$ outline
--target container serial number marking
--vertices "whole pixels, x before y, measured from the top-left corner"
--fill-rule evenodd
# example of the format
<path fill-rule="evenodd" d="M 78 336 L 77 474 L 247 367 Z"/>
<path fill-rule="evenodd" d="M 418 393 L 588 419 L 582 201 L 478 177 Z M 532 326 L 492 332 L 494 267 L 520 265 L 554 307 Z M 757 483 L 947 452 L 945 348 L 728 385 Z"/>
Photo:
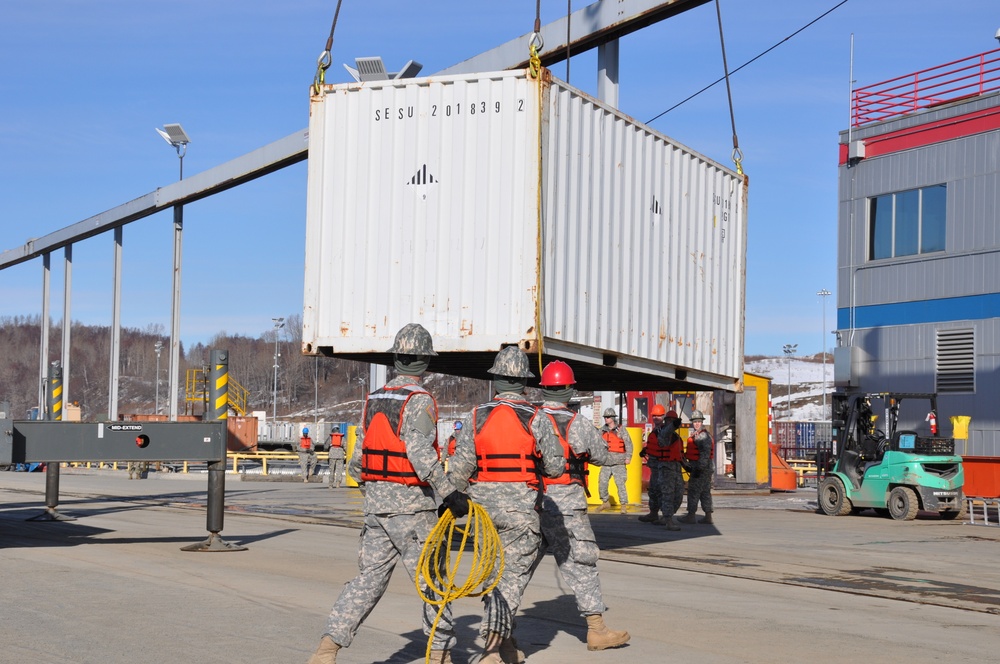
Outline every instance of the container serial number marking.
<path fill-rule="evenodd" d="M 431 104 L 429 111 L 429 117 L 439 117 L 482 116 L 492 114 L 500 114 L 505 110 L 503 102 L 497 101 L 493 102 L 479 101 L 472 102 L 459 102 L 451 104 Z M 411 119 L 417 115 L 416 106 L 410 105 L 396 108 L 389 107 L 379 108 L 374 111 L 374 118 L 376 122 Z M 524 112 L 525 102 L 521 99 L 514 104 L 517 112 Z"/>

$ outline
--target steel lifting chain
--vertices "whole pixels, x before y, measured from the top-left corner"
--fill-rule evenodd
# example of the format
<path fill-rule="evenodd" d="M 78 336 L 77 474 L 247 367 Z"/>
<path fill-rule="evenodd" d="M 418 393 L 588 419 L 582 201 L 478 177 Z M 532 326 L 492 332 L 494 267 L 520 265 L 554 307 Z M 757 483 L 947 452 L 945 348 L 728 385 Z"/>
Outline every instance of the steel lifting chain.
<path fill-rule="evenodd" d="M 325 73 L 332 63 L 332 48 L 334 35 L 342 3 L 342 0 L 338 0 L 328 39 L 325 48 L 319 56 L 317 60 L 317 69 L 314 77 L 313 86 L 313 93 L 318 95 L 325 82 Z"/>

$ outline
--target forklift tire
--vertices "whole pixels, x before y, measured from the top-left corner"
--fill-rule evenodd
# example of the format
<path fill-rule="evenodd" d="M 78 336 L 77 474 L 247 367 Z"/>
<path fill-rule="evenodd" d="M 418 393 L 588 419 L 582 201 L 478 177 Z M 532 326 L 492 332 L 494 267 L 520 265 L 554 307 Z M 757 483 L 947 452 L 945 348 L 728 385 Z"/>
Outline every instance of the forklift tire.
<path fill-rule="evenodd" d="M 843 516 L 851 513 L 853 506 L 851 502 L 847 497 L 844 485 L 838 477 L 834 476 L 828 476 L 821 481 L 818 490 L 818 501 L 820 509 L 824 514 L 832 516 Z"/>
<path fill-rule="evenodd" d="M 919 510 L 919 502 L 916 493 L 912 488 L 905 486 L 896 486 L 890 493 L 888 500 L 888 507 L 891 517 L 896 520 L 913 520 L 916 516 Z"/>

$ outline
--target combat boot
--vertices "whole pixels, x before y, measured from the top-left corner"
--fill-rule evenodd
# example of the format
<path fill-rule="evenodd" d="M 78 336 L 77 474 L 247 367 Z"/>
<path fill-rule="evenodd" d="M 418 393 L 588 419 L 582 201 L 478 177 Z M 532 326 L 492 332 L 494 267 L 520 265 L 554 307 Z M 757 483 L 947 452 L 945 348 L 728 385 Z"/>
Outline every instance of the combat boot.
<path fill-rule="evenodd" d="M 711 525 L 714 523 L 712 517 L 712 513 L 710 512 L 705 514 L 705 516 L 701 519 L 699 523 L 704 524 Z"/>
<path fill-rule="evenodd" d="M 330 636 L 324 635 L 318 648 L 308 661 L 307 664 L 336 664 L 337 652 L 341 649 L 340 645 L 334 642 Z"/>
<path fill-rule="evenodd" d="M 512 637 L 502 639 L 499 650 L 499 654 L 504 664 L 524 664 L 526 660 L 525 653 L 518 649 L 516 640 Z"/>
<path fill-rule="evenodd" d="M 654 512 L 650 512 L 649 514 L 639 516 L 637 521 L 648 522 L 654 522 L 658 515 Z"/>
<path fill-rule="evenodd" d="M 627 507 L 627 503 L 622 503 L 620 506 L 620 513 L 623 514 L 627 514 L 628 512 Z"/>
<path fill-rule="evenodd" d="M 672 516 L 666 519 L 666 529 L 672 531 L 677 531 L 681 530 L 680 526 L 676 522 L 675 518 Z"/>
<path fill-rule="evenodd" d="M 662 517 L 655 519 L 651 522 L 654 525 L 666 525 L 668 522 L 668 520 Z"/>
<path fill-rule="evenodd" d="M 587 649 L 593 651 L 617 647 L 622 645 L 629 641 L 631 635 L 626 631 L 615 631 L 608 629 L 604 622 L 601 614 L 586 616 L 588 626 L 587 639 Z"/>
<path fill-rule="evenodd" d="M 681 523 L 692 524 L 696 524 L 696 513 L 692 512 L 690 512 L 685 515 L 677 520 Z"/>
<path fill-rule="evenodd" d="M 599 508 L 602 511 L 611 509 L 611 504 L 610 499 L 603 501 Z"/>
<path fill-rule="evenodd" d="M 450 650 L 431 650 L 429 660 L 430 664 L 454 664 L 450 656 Z"/>

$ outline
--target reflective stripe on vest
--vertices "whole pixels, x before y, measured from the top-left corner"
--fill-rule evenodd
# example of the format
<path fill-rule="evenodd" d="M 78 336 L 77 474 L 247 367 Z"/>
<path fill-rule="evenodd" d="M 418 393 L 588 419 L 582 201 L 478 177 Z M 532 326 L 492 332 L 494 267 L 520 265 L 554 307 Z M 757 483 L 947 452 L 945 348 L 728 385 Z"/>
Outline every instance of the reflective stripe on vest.
<path fill-rule="evenodd" d="M 625 441 L 619 436 L 615 430 L 610 430 L 602 433 L 602 437 L 608 444 L 609 453 L 625 453 Z"/>
<path fill-rule="evenodd" d="M 504 400 L 491 401 L 474 409 L 472 418 L 478 470 L 470 482 L 523 482 L 534 488 L 538 486 L 539 475 L 538 464 L 539 460 L 534 437 L 531 433 L 531 422 L 536 414 L 535 408 L 526 402 Z"/>
<path fill-rule="evenodd" d="M 396 387 L 383 387 L 370 394 L 366 401 L 363 421 L 365 434 L 362 447 L 361 481 L 388 481 L 414 486 L 430 486 L 427 482 L 419 479 L 406 453 L 406 446 L 400 437 L 404 409 L 410 398 L 416 394 L 431 395 L 423 388 L 415 383 Z M 437 416 L 436 402 L 432 398 L 435 421 Z M 433 445 L 437 449 L 436 437 Z"/>
<path fill-rule="evenodd" d="M 544 486 L 576 484 L 585 487 L 589 471 L 587 463 L 588 455 L 577 455 L 568 444 L 568 434 L 569 428 L 577 414 L 565 408 L 542 407 L 542 411 L 553 423 L 566 460 L 563 474 L 558 478 L 543 477 Z"/>

